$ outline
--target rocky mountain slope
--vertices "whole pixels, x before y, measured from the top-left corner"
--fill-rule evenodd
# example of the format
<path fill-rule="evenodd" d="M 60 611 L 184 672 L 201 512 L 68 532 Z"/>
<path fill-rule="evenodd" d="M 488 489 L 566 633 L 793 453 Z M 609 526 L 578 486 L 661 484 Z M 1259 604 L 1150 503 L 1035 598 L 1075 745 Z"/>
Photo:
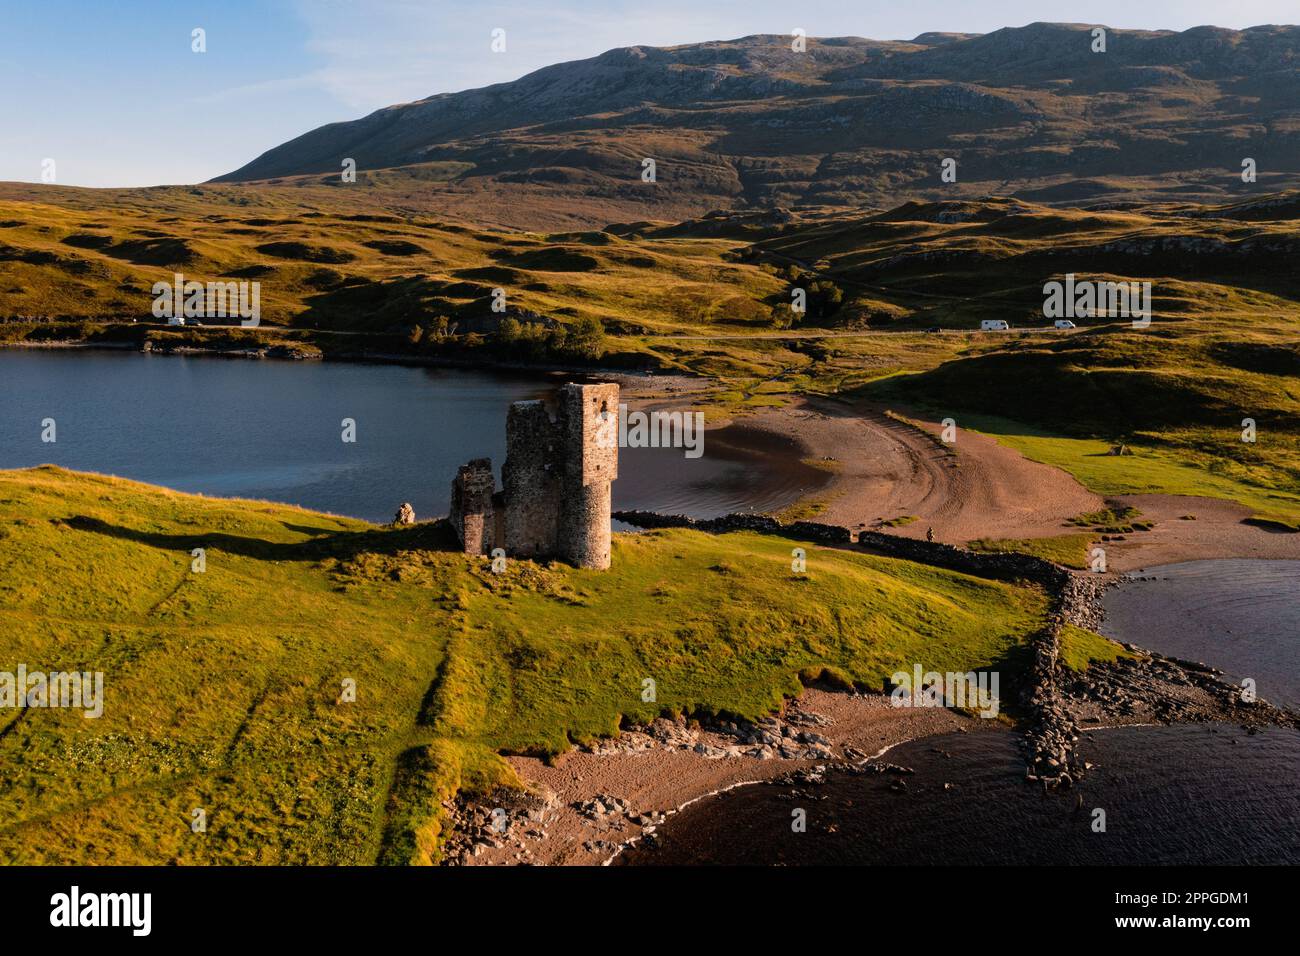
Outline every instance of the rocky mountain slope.
<path fill-rule="evenodd" d="M 352 157 L 361 171 L 358 185 L 438 196 L 445 210 L 492 225 L 549 228 L 641 219 L 682 219 L 711 209 L 766 205 L 891 205 L 904 198 L 948 199 L 998 193 L 1040 202 L 1093 203 L 1122 198 L 1221 200 L 1300 185 L 1300 26 L 1264 26 L 1238 31 L 1203 26 L 1180 33 L 1108 30 L 1105 53 L 1095 53 L 1090 25 L 1036 24 L 982 35 L 926 34 L 906 43 L 853 38 L 808 39 L 806 52 L 794 52 L 790 37 L 769 35 L 667 48 L 631 47 L 539 70 L 513 82 L 388 107 L 356 121 L 330 124 L 293 139 L 218 180 L 340 185 L 341 162 Z M 1240 171 L 1245 157 L 1256 161 L 1259 181 L 1244 185 Z M 957 182 L 942 182 L 941 161 L 957 160 Z M 656 183 L 643 182 L 643 159 L 656 162 Z"/>

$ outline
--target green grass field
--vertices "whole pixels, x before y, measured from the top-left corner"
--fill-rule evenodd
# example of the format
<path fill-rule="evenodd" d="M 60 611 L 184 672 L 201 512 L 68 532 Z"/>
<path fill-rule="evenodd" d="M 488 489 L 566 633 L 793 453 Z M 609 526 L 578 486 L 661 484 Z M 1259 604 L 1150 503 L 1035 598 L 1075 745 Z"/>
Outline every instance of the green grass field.
<path fill-rule="evenodd" d="M 20 862 L 412 863 L 437 859 L 443 801 L 460 789 L 513 781 L 500 752 L 552 753 L 659 713 L 761 715 L 816 675 L 878 688 L 882 677 L 915 661 L 937 670 L 1022 666 L 1019 650 L 1046 613 L 1041 593 L 849 551 L 811 548 L 807 576 L 790 573 L 790 540 L 745 534 L 712 537 L 684 530 L 617 536 L 613 571 L 602 574 L 518 561 L 500 576 L 450 550 L 445 528 L 386 529 L 278 505 L 197 498 L 110 479 L 44 469 L 0 475 L 0 667 L 104 670 L 109 701 L 99 721 L 55 710 L 0 712 L 0 858 Z M 492 289 L 505 288 L 515 315 L 603 329 L 603 362 L 702 375 L 713 387 L 698 400 L 720 414 L 772 406 L 804 393 L 949 414 L 1107 495 L 1153 492 L 1235 499 L 1272 524 L 1300 529 L 1300 358 L 1296 284 L 1285 253 L 1295 220 L 1239 222 L 1230 211 L 1157 206 L 1100 214 L 997 200 L 906 205 L 892 211 L 801 215 L 787 226 L 723 231 L 707 220 L 557 233 L 491 231 L 388 207 L 382 190 L 342 199 L 334 190 L 212 186 L 145 191 L 6 189 L 0 208 L 0 341 L 119 340 L 135 345 L 286 346 L 301 354 L 345 357 L 362 348 L 417 357 L 553 360 L 465 330 L 489 314 Z M 197 278 L 253 278 L 264 285 L 260 329 L 145 329 L 151 283 L 178 271 Z M 1040 282 L 1070 268 L 1081 275 L 1152 280 L 1155 318 L 1147 331 L 1107 319 L 1064 335 L 1042 327 Z M 980 548 L 1021 550 L 1078 568 L 1095 529 L 1033 541 L 981 540 Z M 813 318 L 788 314 L 792 286 L 835 282 L 840 306 Z M 1119 652 L 1096 635 L 1067 632 L 1061 653 L 1072 668 Z M 1015 332 L 989 336 L 973 331 L 982 317 L 1011 317 Z M 786 517 L 815 517 L 825 499 L 793 505 Z M 190 572 L 191 548 L 208 548 L 206 572 Z M 207 833 L 189 831 L 192 808 L 207 810 Z M 1241 442 L 1242 418 L 1258 421 L 1258 441 Z M 357 702 L 337 702 L 345 679 L 356 680 Z M 656 701 L 642 701 L 644 680 L 655 681 Z"/>
<path fill-rule="evenodd" d="M 443 801 L 459 789 L 513 781 L 500 752 L 557 754 L 576 742 L 616 732 L 622 719 L 645 720 L 662 713 L 762 715 L 816 676 L 878 688 L 884 676 L 915 661 L 940 671 L 997 665 L 1009 681 L 1023 665 L 1023 641 L 1044 619 L 1047 599 L 1040 592 L 852 551 L 808 547 L 807 575 L 791 573 L 791 540 L 750 534 L 711 536 L 685 529 L 616 536 L 613 571 L 600 573 L 518 560 L 500 574 L 452 550 L 444 525 L 384 528 L 276 504 L 200 498 L 121 480 L 46 468 L 0 473 L 0 669 L 103 671 L 105 712 L 98 720 L 62 708 L 0 711 L 0 858 L 14 863 L 419 863 L 436 859 Z M 192 809 L 206 811 L 206 833 L 190 831 Z M 355 681 L 357 701 L 340 703 L 345 678 Z M 206 571 L 191 570 L 195 547 L 206 548 Z M 655 681 L 656 701 L 642 701 L 646 678 Z"/>
<path fill-rule="evenodd" d="M 1126 650 L 1119 644 L 1092 632 L 1070 625 L 1062 628 L 1060 639 L 1060 660 L 1067 667 L 1076 671 L 1084 671 L 1092 662 L 1109 663 L 1119 659 L 1133 659 L 1136 655 Z"/>
<path fill-rule="evenodd" d="M 968 542 L 965 546 L 972 550 L 984 552 L 1015 552 L 1032 555 L 1072 569 L 1087 569 L 1089 565 L 1089 546 L 1097 536 L 1091 533 L 1076 533 L 1036 539 L 980 539 Z"/>

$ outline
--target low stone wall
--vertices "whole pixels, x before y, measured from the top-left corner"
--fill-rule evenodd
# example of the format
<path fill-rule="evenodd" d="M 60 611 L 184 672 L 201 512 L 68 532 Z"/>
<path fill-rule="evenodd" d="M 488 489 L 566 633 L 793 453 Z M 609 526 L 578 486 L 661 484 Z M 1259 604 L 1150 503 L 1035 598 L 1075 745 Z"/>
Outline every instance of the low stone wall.
<path fill-rule="evenodd" d="M 976 552 L 946 544 L 902 537 L 877 532 L 865 531 L 859 534 L 857 543 L 879 553 L 933 565 L 977 576 L 1008 580 L 1030 580 L 1052 589 L 1062 588 L 1071 577 L 1070 573 L 1046 560 L 1029 555 L 1007 552 Z"/>
<path fill-rule="evenodd" d="M 746 531 L 790 537 L 802 540 L 838 544 L 852 544 L 852 531 L 840 526 L 803 521 L 785 524 L 767 515 L 734 513 L 711 519 L 695 519 L 685 515 L 665 515 L 654 512 L 633 510 L 615 512 L 612 517 L 627 524 L 646 529 L 684 527 L 715 534 L 742 531 Z"/>
<path fill-rule="evenodd" d="M 782 532 L 786 535 L 802 539 L 834 544 L 848 544 L 853 542 L 852 532 L 848 529 L 843 527 L 808 521 L 798 521 L 786 526 Z"/>
<path fill-rule="evenodd" d="M 1063 588 L 1072 577 L 1067 571 L 1041 558 L 1015 553 L 990 553 L 976 552 L 945 544 L 868 531 L 857 534 L 856 543 L 877 553 L 936 566 L 976 576 L 1004 580 L 1029 580 L 1052 589 Z M 667 515 L 643 511 L 619 511 L 612 517 L 640 528 L 686 527 L 710 533 L 750 531 L 830 544 L 851 544 L 855 541 L 853 532 L 841 526 L 805 521 L 785 524 L 767 515 L 735 513 L 713 519 L 699 520 L 683 515 Z"/>
<path fill-rule="evenodd" d="M 1022 696 L 1028 727 L 1022 742 L 1027 766 L 1026 779 L 1047 789 L 1071 786 L 1084 775 L 1088 765 L 1079 757 L 1075 747 L 1080 735 L 1080 728 L 1061 690 L 1060 633 L 1066 624 L 1093 630 L 1100 624 L 1100 597 L 1112 580 L 1062 572 L 1065 579 L 1055 591 L 1051 617 L 1047 625 L 1030 639 L 1034 657 L 1029 681 Z"/>

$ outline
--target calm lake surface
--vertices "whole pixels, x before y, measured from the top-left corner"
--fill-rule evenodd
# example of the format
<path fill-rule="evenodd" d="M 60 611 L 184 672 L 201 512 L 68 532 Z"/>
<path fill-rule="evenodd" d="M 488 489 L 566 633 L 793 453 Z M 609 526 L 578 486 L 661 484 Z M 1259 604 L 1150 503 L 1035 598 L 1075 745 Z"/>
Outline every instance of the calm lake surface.
<path fill-rule="evenodd" d="M 1046 796 L 1023 782 L 1024 764 L 1013 732 L 993 731 L 932 737 L 895 748 L 884 759 L 915 769 L 904 794 L 889 790 L 892 775 L 831 776 L 823 786 L 756 785 L 690 806 L 660 829 L 663 845 L 657 849 L 632 848 L 617 860 L 625 864 L 1004 864 L 1296 864 L 1300 856 L 1300 731 L 1269 729 L 1250 737 L 1232 724 L 1095 730 L 1084 735 L 1081 751 L 1098 766 L 1074 790 Z M 807 810 L 807 832 L 791 832 L 791 812 L 796 806 Z M 1092 832 L 1093 809 L 1106 810 L 1106 832 Z"/>
<path fill-rule="evenodd" d="M 1108 591 L 1103 600 L 1106 616 L 1102 632 L 1163 654 L 1208 663 L 1222 669 L 1235 684 L 1248 677 L 1255 681 L 1258 696 L 1277 705 L 1300 710 L 1300 561 L 1237 559 L 1195 561 L 1150 568 L 1136 574 L 1156 580 L 1130 580 Z"/>
<path fill-rule="evenodd" d="M 511 401 L 548 397 L 567 377 L 348 363 L 288 362 L 89 351 L 0 351 L 0 469 L 48 464 L 121 476 L 189 492 L 273 500 L 376 521 L 390 521 L 400 502 L 411 501 L 420 520 L 446 513 L 455 469 L 470 458 L 490 456 L 498 475 L 505 451 L 505 414 Z M 706 432 L 703 457 L 685 460 L 681 449 L 622 449 L 619 476 L 613 487 L 614 509 L 638 508 L 711 517 L 734 511 L 779 509 L 827 482 L 827 474 L 799 462 L 793 444 L 754 429 L 736 426 Z M 356 420 L 357 443 L 343 443 L 340 422 L 346 417 Z M 57 423 L 57 442 L 41 442 L 41 422 L 50 417 Z"/>

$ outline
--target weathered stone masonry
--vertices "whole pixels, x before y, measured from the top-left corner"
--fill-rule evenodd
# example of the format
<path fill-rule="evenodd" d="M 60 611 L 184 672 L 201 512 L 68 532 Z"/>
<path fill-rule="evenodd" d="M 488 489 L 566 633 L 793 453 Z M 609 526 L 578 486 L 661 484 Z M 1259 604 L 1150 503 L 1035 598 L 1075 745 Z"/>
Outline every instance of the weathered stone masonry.
<path fill-rule="evenodd" d="M 467 554 L 487 554 L 497 546 L 513 557 L 558 557 L 580 567 L 607 569 L 610 565 L 611 482 L 617 478 L 617 428 L 619 388 L 615 383 L 585 385 L 567 384 L 559 391 L 557 419 L 552 419 L 541 401 L 516 402 L 510 406 L 506 421 L 507 457 L 502 469 L 503 492 L 494 494 L 495 484 L 489 459 L 477 459 L 462 467 L 452 485 L 451 521 Z"/>
<path fill-rule="evenodd" d="M 496 539 L 495 509 L 493 500 L 495 485 L 490 459 L 481 457 L 461 466 L 452 484 L 450 511 L 450 520 L 467 554 L 489 554 Z"/>

